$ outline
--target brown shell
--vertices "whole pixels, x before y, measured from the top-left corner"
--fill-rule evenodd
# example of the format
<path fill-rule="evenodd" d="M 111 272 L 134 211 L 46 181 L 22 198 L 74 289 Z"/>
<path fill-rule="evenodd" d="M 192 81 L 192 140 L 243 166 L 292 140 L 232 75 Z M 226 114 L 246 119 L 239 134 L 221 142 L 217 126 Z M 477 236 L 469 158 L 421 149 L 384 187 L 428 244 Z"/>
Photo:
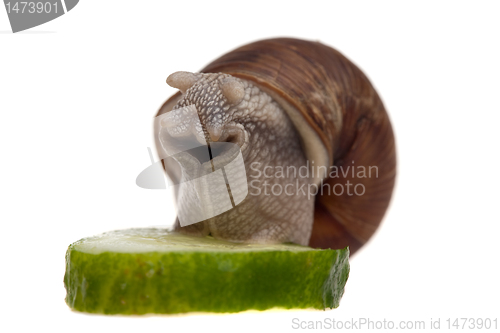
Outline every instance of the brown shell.
<path fill-rule="evenodd" d="M 327 178 L 322 182 L 332 187 L 337 183 L 346 184 L 347 179 L 353 184 L 362 183 L 366 192 L 360 196 L 343 194 L 335 195 L 330 192 L 317 196 L 315 206 L 315 218 L 309 246 L 321 248 L 342 248 L 348 245 L 352 254 L 359 249 L 374 233 L 381 221 L 390 201 L 395 180 L 396 167 L 395 143 L 391 124 L 382 102 L 377 93 L 365 75 L 348 59 L 332 48 L 317 42 L 286 38 L 279 38 L 259 41 L 240 47 L 220 57 L 205 67 L 201 72 L 222 72 L 251 81 L 268 91 L 272 92 L 300 111 L 304 119 L 318 134 L 328 151 L 330 164 L 345 169 L 349 166 L 373 166 L 378 167 L 378 177 L 364 178 L 352 177 L 351 171 L 346 178 Z"/>

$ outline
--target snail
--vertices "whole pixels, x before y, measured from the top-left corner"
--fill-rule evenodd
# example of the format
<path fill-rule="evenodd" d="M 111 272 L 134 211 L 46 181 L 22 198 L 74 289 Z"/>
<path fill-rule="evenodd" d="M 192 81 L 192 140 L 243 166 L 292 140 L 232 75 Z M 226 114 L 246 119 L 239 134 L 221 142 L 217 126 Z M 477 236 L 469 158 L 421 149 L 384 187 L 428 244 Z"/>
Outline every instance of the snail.
<path fill-rule="evenodd" d="M 182 136 L 210 144 L 225 142 L 236 144 L 242 154 L 249 192 L 242 202 L 223 213 L 194 224 L 181 226 L 178 218 L 174 225 L 174 231 L 201 236 L 208 235 L 229 241 L 266 243 L 291 242 L 316 248 L 341 248 L 349 246 L 351 255 L 367 242 L 379 226 L 391 199 L 396 173 L 396 159 L 394 135 L 388 115 L 380 98 L 372 85 L 360 69 L 335 49 L 318 42 L 287 38 L 278 38 L 254 42 L 240 47 L 216 59 L 198 73 L 176 72 L 168 77 L 167 84 L 180 90 L 165 102 L 157 113 L 157 117 L 168 116 L 161 124 L 155 126 L 156 147 L 160 157 L 168 155 L 166 146 Z M 164 163 L 164 168 L 171 179 L 178 179 L 184 170 Z M 182 195 L 176 192 L 178 209 L 189 210 Z M 199 117 L 199 126 L 189 125 L 188 114 Z"/>

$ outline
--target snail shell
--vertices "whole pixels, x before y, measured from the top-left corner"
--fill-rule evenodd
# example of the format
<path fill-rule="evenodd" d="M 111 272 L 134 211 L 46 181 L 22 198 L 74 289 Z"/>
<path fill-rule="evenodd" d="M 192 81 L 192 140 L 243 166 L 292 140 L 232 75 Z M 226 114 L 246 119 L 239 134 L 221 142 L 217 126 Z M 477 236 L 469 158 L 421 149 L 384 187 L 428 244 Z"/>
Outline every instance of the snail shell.
<path fill-rule="evenodd" d="M 396 158 L 394 137 L 390 121 L 383 104 L 374 88 L 361 70 L 339 52 L 321 43 L 289 38 L 279 38 L 259 41 L 240 47 L 220 57 L 202 69 L 200 73 L 224 73 L 250 83 L 259 88 L 277 102 L 286 113 L 299 134 L 301 147 L 308 161 L 313 161 L 317 167 L 322 166 L 337 170 L 340 177 L 331 176 L 329 172 L 325 179 L 312 179 L 311 182 L 332 188 L 338 183 L 345 187 L 347 180 L 352 184 L 362 184 L 363 195 L 349 195 L 346 190 L 340 195 L 331 190 L 316 194 L 313 217 L 314 222 L 307 238 L 309 246 L 320 248 L 342 248 L 348 246 L 352 254 L 369 240 L 379 225 L 390 202 L 396 175 Z M 181 99 L 184 92 L 194 83 L 184 78 L 177 86 L 181 91 L 166 101 L 158 113 L 160 115 L 171 110 Z M 359 177 L 360 166 L 366 169 L 365 177 Z M 375 174 L 367 177 L 369 167 L 374 167 Z M 166 170 L 172 178 L 172 171 Z"/>

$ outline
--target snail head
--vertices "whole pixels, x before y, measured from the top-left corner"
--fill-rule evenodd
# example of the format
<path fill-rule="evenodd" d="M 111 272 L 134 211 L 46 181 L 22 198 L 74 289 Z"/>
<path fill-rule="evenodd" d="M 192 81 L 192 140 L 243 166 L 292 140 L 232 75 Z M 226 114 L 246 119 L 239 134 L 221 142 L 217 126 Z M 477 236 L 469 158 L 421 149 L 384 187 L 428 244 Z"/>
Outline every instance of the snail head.
<path fill-rule="evenodd" d="M 172 87 L 179 89 L 183 94 L 182 98 L 174 107 L 172 116 L 177 115 L 177 120 L 170 125 L 177 127 L 194 123 L 193 119 L 187 119 L 190 117 L 198 117 L 201 124 L 201 128 L 192 127 L 191 131 L 198 137 L 199 141 L 204 139 L 209 142 L 226 141 L 235 129 L 227 126 L 232 119 L 233 112 L 245 96 L 245 86 L 244 82 L 227 74 L 218 73 L 214 74 L 193 73 L 187 72 L 177 72 L 170 75 L 167 79 L 167 83 Z M 184 126 L 188 130 L 188 126 Z"/>

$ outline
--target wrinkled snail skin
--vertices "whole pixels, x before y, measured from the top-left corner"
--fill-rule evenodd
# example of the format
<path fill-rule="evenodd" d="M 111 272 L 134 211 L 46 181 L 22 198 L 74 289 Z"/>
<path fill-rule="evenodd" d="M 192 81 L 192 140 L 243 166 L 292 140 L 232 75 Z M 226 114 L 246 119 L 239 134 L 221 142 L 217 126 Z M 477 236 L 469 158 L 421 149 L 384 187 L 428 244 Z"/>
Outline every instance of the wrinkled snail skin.
<path fill-rule="evenodd" d="M 256 192 L 255 187 L 264 192 L 263 182 L 270 188 L 275 183 L 284 188 L 288 184 L 309 186 L 314 185 L 333 187 L 337 184 L 362 184 L 364 191 L 362 195 L 325 191 L 309 198 L 298 190 L 292 195 L 248 195 L 243 202 L 227 212 L 199 223 L 181 228 L 178 220 L 174 227 L 178 231 L 198 235 L 207 235 L 238 242 L 293 242 L 320 248 L 342 248 L 348 246 L 352 254 L 366 243 L 379 226 L 391 199 L 396 173 L 396 159 L 394 137 L 390 121 L 381 100 L 366 76 L 351 62 L 337 51 L 320 43 L 288 38 L 279 38 L 260 41 L 242 46 L 218 58 L 197 74 L 182 72 L 171 75 L 169 84 L 181 90 L 164 103 L 157 115 L 195 105 L 202 124 L 202 134 L 208 142 L 221 141 L 234 142 L 240 146 L 245 163 L 250 193 Z M 370 177 L 348 172 L 338 177 L 265 177 L 263 168 L 268 166 L 273 170 L 278 168 L 312 166 L 347 170 L 376 167 L 377 174 Z M 184 209 L 182 195 L 177 194 L 178 209 Z M 170 177 L 179 177 L 179 171 L 167 169 Z"/>
<path fill-rule="evenodd" d="M 173 108 L 173 112 L 193 105 L 198 113 L 207 143 L 219 141 L 235 142 L 240 147 L 244 161 L 250 193 L 243 202 L 225 213 L 195 224 L 181 227 L 178 220 L 173 228 L 177 231 L 201 236 L 210 234 L 217 238 L 240 242 L 274 243 L 279 242 L 292 242 L 307 245 L 311 234 L 313 218 L 314 197 L 307 197 L 305 192 L 293 197 L 272 195 L 269 188 L 277 183 L 281 187 L 288 185 L 295 187 L 295 179 L 285 178 L 269 178 L 264 171 L 265 166 L 272 169 L 278 166 L 306 166 L 306 157 L 302 150 L 299 135 L 286 113 L 270 96 L 249 82 L 224 74 L 198 74 L 179 72 L 169 76 L 168 82 L 175 87 L 179 87 L 186 92 Z M 181 192 L 177 198 L 179 210 L 187 210 L 191 208 L 182 206 L 189 200 L 183 200 Z M 192 84 L 187 90 L 183 84 L 187 81 L 186 76 L 192 76 Z M 310 179 L 298 179 L 301 183 L 307 185 Z M 241 94 L 235 98 L 230 94 L 236 90 Z M 264 183 L 268 186 L 267 192 L 271 195 L 265 195 Z M 251 195 L 259 190 L 262 195 Z"/>

